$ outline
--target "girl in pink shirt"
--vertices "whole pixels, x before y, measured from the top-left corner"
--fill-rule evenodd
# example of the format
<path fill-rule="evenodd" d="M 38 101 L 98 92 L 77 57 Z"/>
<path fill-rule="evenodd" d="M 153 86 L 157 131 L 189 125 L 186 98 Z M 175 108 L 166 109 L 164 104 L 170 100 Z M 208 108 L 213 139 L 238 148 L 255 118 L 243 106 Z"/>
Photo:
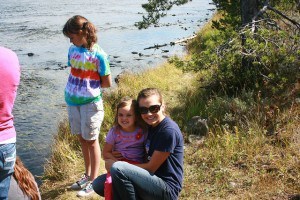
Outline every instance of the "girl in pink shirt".
<path fill-rule="evenodd" d="M 0 46 L 0 199 L 7 199 L 11 176 L 14 170 L 14 166 L 16 157 L 16 131 L 14 125 L 12 112 L 14 104 L 15 99 L 17 94 L 17 90 L 20 80 L 20 70 L 19 61 L 17 56 L 14 52 L 9 49 Z"/>
<path fill-rule="evenodd" d="M 0 144 L 15 143 L 16 141 L 16 133 L 15 128 L 13 122 L 13 117 L 12 112 L 14 104 L 15 99 L 17 94 L 17 90 L 20 80 L 20 68 L 18 59 L 16 54 L 12 51 L 4 47 L 0 47 L 0 105 Z"/>

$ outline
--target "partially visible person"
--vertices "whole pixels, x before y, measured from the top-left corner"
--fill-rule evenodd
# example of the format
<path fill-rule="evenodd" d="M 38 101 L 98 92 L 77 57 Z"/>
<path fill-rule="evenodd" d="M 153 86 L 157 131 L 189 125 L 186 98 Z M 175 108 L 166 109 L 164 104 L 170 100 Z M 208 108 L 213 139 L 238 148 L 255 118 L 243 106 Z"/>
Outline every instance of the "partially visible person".
<path fill-rule="evenodd" d="M 145 153 L 145 144 L 147 136 L 147 131 L 145 125 L 142 123 L 138 113 L 138 106 L 137 101 L 127 97 L 121 99 L 117 106 L 115 118 L 114 125 L 109 131 L 106 137 L 106 142 L 104 146 L 103 152 L 103 156 L 104 160 L 111 159 L 116 161 L 120 160 L 125 161 L 131 163 L 143 163 L 145 160 L 146 151 Z M 110 173 L 108 172 L 106 177 L 104 193 L 105 200 L 113 200 L 112 183 Z M 120 152 L 123 158 L 116 158 L 113 153 L 115 151 Z"/>
<path fill-rule="evenodd" d="M 184 152 L 183 148 L 184 144 L 182 134 L 177 124 L 171 119 L 164 114 L 165 106 L 162 96 L 159 90 L 155 88 L 147 88 L 139 92 L 137 100 L 139 107 L 139 111 L 143 120 L 150 126 L 148 130 L 148 135 L 146 143 L 146 149 L 148 156 L 148 162 L 140 164 L 131 164 L 121 161 L 116 161 L 112 159 L 106 160 L 106 169 L 111 171 L 114 200 L 133 200 L 137 199 L 152 200 L 176 200 L 182 188 L 183 174 L 183 156 Z M 104 190 L 105 175 L 100 175 L 93 183 L 95 192 L 103 196 Z"/>
<path fill-rule="evenodd" d="M 85 167 L 85 172 L 78 181 L 77 181 L 70 187 L 73 189 L 82 189 L 76 194 L 79 196 L 86 196 L 92 194 L 94 191 L 91 183 L 98 175 L 100 164 L 101 153 L 98 138 L 100 133 L 100 129 L 104 116 L 102 93 L 101 89 L 106 88 L 111 86 L 111 81 L 110 68 L 108 56 L 100 47 L 97 43 L 97 30 L 93 23 L 92 23 L 84 17 L 79 15 L 76 15 L 68 19 L 63 28 L 63 34 L 70 39 L 70 42 L 74 44 L 70 46 L 68 54 L 68 64 L 71 68 L 71 70 L 65 90 L 65 100 L 67 104 L 68 115 L 72 134 L 78 135 L 79 143 L 80 141 Z"/>
<path fill-rule="evenodd" d="M 35 179 L 31 173 L 24 165 L 19 157 L 17 156 L 14 168 L 14 172 L 12 177 L 11 179 L 9 192 L 8 197 L 9 200 L 41 200 L 41 198 L 37 183 L 36 183 Z"/>
<path fill-rule="evenodd" d="M 16 157 L 16 131 L 14 125 L 14 118 L 12 113 L 16 96 L 17 94 L 17 89 L 20 82 L 20 67 L 18 58 L 16 54 L 12 51 L 4 47 L 0 47 L 0 192 L 0 200 L 5 200 L 7 199 L 11 176 L 14 170 L 14 166 Z"/>

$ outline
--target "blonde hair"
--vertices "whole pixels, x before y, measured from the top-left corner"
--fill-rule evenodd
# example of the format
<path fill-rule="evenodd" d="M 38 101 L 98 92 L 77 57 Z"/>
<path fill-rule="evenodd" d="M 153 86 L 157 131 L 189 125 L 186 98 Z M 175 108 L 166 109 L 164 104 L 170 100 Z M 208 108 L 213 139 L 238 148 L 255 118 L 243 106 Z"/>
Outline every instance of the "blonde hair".
<path fill-rule="evenodd" d="M 63 34 L 67 37 L 69 37 L 70 34 L 79 34 L 79 33 L 81 30 L 84 34 L 86 38 L 87 42 L 87 48 L 90 49 L 94 46 L 93 45 L 97 42 L 97 30 L 95 26 L 84 17 L 79 15 L 74 15 L 76 16 L 71 17 L 65 24 L 63 28 Z"/>
<path fill-rule="evenodd" d="M 13 175 L 20 188 L 23 192 L 25 194 L 33 200 L 38 200 L 39 198 L 39 193 L 36 182 L 33 176 L 27 169 L 24 165 L 19 157 L 17 155 L 14 169 L 14 173 Z"/>

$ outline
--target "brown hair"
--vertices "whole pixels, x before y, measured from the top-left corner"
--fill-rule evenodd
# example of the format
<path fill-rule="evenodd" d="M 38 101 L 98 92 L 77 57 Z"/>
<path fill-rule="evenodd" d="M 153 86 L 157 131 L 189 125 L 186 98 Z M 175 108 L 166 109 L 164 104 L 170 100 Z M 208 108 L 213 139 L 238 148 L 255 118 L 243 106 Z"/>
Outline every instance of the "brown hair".
<path fill-rule="evenodd" d="M 67 37 L 69 37 L 69 34 L 79 34 L 79 33 L 81 30 L 84 34 L 86 38 L 87 42 L 87 48 L 90 50 L 92 47 L 97 41 L 97 30 L 95 26 L 84 17 L 79 15 L 74 15 L 76 16 L 71 17 L 65 24 L 63 28 L 63 34 Z"/>
<path fill-rule="evenodd" d="M 119 102 L 117 106 L 116 111 L 115 117 L 114 124 L 116 127 L 120 128 L 120 125 L 118 123 L 118 110 L 121 108 L 125 107 L 129 105 L 131 105 L 131 109 L 132 108 L 134 109 L 135 119 L 135 125 L 140 127 L 141 128 L 145 130 L 147 126 L 143 120 L 142 120 L 138 110 L 138 105 L 137 101 L 129 97 L 123 97 Z"/>
<path fill-rule="evenodd" d="M 13 175 L 20 188 L 23 192 L 25 194 L 33 200 L 39 200 L 39 193 L 36 182 L 33 176 L 27 169 L 24 165 L 19 157 L 17 155 L 14 169 L 14 173 Z"/>
<path fill-rule="evenodd" d="M 138 103 L 141 98 L 146 98 L 153 95 L 157 95 L 159 97 L 159 101 L 162 105 L 163 101 L 163 99 L 161 94 L 159 90 L 156 88 L 148 88 L 141 90 L 138 95 L 137 99 Z"/>
<path fill-rule="evenodd" d="M 159 102 L 163 105 L 164 103 L 162 94 L 161 93 L 157 88 L 146 88 L 142 90 L 138 93 L 137 101 L 139 104 L 140 99 L 145 98 L 147 98 L 153 95 L 159 96 L 158 97 Z M 164 109 L 162 111 L 164 115 L 168 115 L 168 114 L 165 108 L 166 106 L 164 105 Z"/>

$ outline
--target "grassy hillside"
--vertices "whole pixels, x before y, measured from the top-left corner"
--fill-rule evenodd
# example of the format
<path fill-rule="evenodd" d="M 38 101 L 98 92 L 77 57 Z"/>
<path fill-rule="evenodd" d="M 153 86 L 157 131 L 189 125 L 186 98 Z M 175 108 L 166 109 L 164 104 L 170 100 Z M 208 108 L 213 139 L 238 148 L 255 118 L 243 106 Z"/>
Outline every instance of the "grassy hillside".
<path fill-rule="evenodd" d="M 171 112 L 173 108 L 181 106 L 184 100 L 179 95 L 184 91 L 192 90 L 196 81 L 193 74 L 187 74 L 169 64 L 165 64 L 154 69 L 148 70 L 139 74 L 127 74 L 123 76 L 119 83 L 119 87 L 106 92 L 104 97 L 105 113 L 105 119 L 101 131 L 103 135 L 100 139 L 103 143 L 103 138 L 113 123 L 115 103 L 122 97 L 126 95 L 135 98 L 138 92 L 145 87 L 156 87 L 161 89 L 167 102 L 167 109 Z M 52 147 L 52 155 L 48 163 L 45 168 L 43 183 L 41 187 L 42 195 L 43 199 L 78 199 L 75 192 L 69 189 L 69 187 L 78 177 L 84 170 L 84 166 L 79 145 L 75 137 L 70 134 L 70 131 L 67 120 L 60 123 L 58 132 L 55 138 L 55 143 Z M 100 171 L 105 173 L 104 164 L 102 161 Z M 95 194 L 93 197 L 89 197 L 88 199 L 100 199 Z"/>
<path fill-rule="evenodd" d="M 222 55 L 222 59 L 214 54 L 219 47 L 224 43 L 225 35 L 214 29 L 208 24 L 198 33 L 198 37 L 191 41 L 187 47 L 190 53 L 184 58 L 172 58 L 170 62 L 138 74 L 127 74 L 121 77 L 118 87 L 107 91 L 104 96 L 105 108 L 105 120 L 102 127 L 101 143 L 113 120 L 113 112 L 116 103 L 123 95 L 135 97 L 142 88 L 151 87 L 157 87 L 162 91 L 167 103 L 167 109 L 170 115 L 180 126 L 185 138 L 184 183 L 179 199 L 300 199 L 300 108 L 300 99 L 299 62 L 300 57 L 299 42 L 299 37 L 292 35 L 287 36 L 294 39 L 295 52 L 279 59 L 279 54 L 272 54 L 281 50 L 285 56 L 288 49 L 282 49 L 271 51 L 270 58 L 265 58 L 259 63 L 253 63 L 257 66 L 265 61 L 268 70 L 273 65 L 276 73 L 269 73 L 265 83 L 256 78 L 249 87 L 244 83 L 241 88 L 241 80 L 235 79 L 237 74 L 232 70 L 240 57 L 236 56 L 237 46 L 233 46 L 231 50 Z M 71 137 L 67 120 L 60 123 L 59 130 L 52 148 L 52 156 L 45 168 L 45 172 L 41 189 L 43 199 L 77 199 L 76 192 L 67 189 L 83 171 L 83 165 L 79 145 L 75 137 Z M 205 137 L 194 137 L 189 131 L 189 121 L 194 115 L 208 120 L 209 132 Z M 289 73 L 283 70 L 287 63 L 291 70 L 298 69 Z M 100 199 L 97 195 L 87 199 Z M 101 171 L 104 172 L 104 164 L 101 162 Z M 256 43 L 251 43 L 253 48 Z M 235 83 L 236 87 L 232 88 Z"/>
<path fill-rule="evenodd" d="M 179 199 L 287 199 L 293 195 L 299 194 L 300 188 L 300 165 L 299 161 L 300 155 L 299 147 L 300 137 L 299 119 L 300 113 L 299 104 L 293 103 L 290 108 L 278 111 L 276 121 L 280 125 L 279 132 L 275 135 L 268 136 L 258 120 L 262 114 L 260 104 L 256 104 L 246 123 L 242 126 L 235 126 L 233 130 L 227 125 L 212 125 L 208 136 L 192 143 L 186 142 L 185 155 L 185 172 L 184 187 Z M 194 74 L 184 73 L 173 66 L 167 64 L 138 75 L 125 75 L 120 83 L 120 87 L 105 96 L 106 119 L 101 132 L 106 133 L 112 122 L 113 117 L 112 110 L 117 99 L 126 94 L 134 96 L 142 87 L 157 87 L 162 90 L 167 100 L 170 115 L 181 124 L 181 129 L 185 129 L 184 120 L 185 114 L 184 107 L 194 107 L 195 115 L 199 106 L 194 101 L 194 94 L 198 93 L 197 86 L 199 77 Z M 61 122 L 59 131 L 52 149 L 52 156 L 45 170 L 44 180 L 41 190 L 43 199 L 77 199 L 75 192 L 68 189 L 69 185 L 74 182 L 83 169 L 81 154 L 77 141 L 70 134 L 67 122 Z M 222 112 L 222 107 L 233 106 L 239 106 L 240 100 L 236 98 L 218 99 L 210 105 L 212 112 Z M 104 166 L 102 162 L 100 171 L 104 172 Z M 88 199 L 97 199 L 100 197 L 94 196 Z M 184 132 L 187 141 L 188 133 Z"/>

